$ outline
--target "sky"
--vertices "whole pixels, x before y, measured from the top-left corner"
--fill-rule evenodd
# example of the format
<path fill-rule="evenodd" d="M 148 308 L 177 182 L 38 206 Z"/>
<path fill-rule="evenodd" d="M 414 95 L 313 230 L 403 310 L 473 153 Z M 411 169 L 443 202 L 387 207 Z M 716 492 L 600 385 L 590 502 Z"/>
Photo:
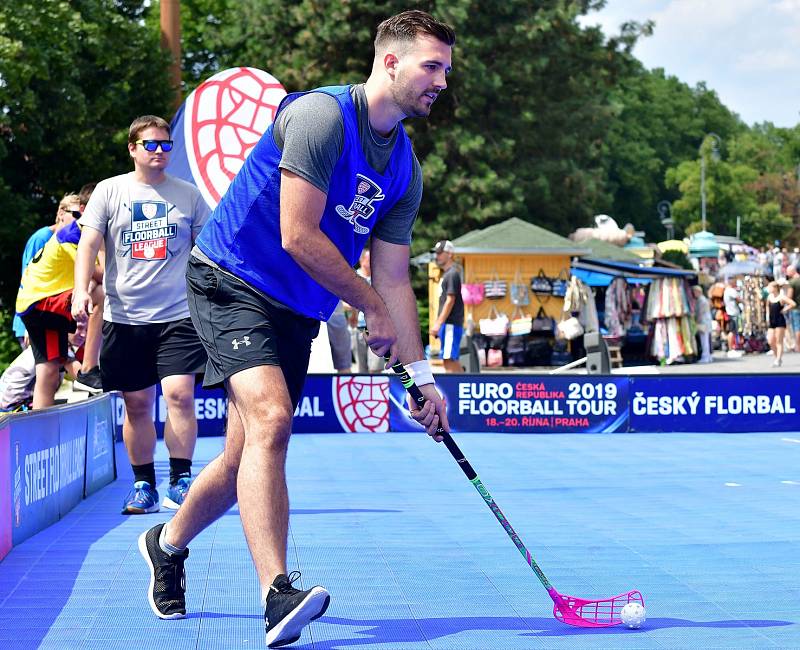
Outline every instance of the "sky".
<path fill-rule="evenodd" d="M 630 20 L 656 22 L 653 35 L 639 40 L 633 54 L 649 69 L 661 67 L 669 74 L 692 86 L 702 81 L 718 95 L 723 104 L 749 124 L 768 121 L 780 127 L 792 127 L 800 123 L 800 0 L 609 0 L 600 12 L 591 12 L 579 21 L 585 25 L 599 24 L 606 34 L 617 34 L 621 23 Z"/>

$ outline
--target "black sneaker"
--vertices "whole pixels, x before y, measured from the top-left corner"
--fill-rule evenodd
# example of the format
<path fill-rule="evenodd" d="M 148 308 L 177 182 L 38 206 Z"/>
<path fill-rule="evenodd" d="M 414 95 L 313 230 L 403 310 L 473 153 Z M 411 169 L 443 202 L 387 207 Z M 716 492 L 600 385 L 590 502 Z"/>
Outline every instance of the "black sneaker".
<path fill-rule="evenodd" d="M 182 618 L 186 616 L 185 595 L 185 575 L 184 562 L 189 554 L 188 548 L 181 554 L 168 554 L 159 547 L 159 538 L 164 524 L 162 523 L 141 534 L 138 540 L 138 545 L 140 552 L 146 561 L 150 569 L 150 582 L 148 594 L 148 600 L 153 611 L 160 619 L 173 619 Z"/>
<path fill-rule="evenodd" d="M 329 592 L 319 585 L 305 591 L 293 588 L 291 584 L 299 579 L 301 572 L 294 571 L 288 576 L 278 575 L 270 587 L 265 606 L 266 643 L 268 647 L 278 647 L 290 644 L 300 639 L 302 629 L 312 621 L 322 616 L 328 607 L 330 600 Z"/>
<path fill-rule="evenodd" d="M 75 381 L 73 383 L 73 388 L 75 389 L 87 391 L 91 393 L 99 393 L 103 391 L 99 366 L 95 366 L 85 373 L 78 371 Z"/>

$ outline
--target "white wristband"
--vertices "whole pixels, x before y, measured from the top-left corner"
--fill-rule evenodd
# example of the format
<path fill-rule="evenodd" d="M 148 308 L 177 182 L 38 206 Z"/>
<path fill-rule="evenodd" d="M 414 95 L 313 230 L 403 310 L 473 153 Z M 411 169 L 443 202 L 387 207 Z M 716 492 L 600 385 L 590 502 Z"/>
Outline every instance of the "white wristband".
<path fill-rule="evenodd" d="M 405 365 L 410 377 L 414 380 L 414 383 L 418 386 L 433 384 L 434 380 L 430 365 L 427 360 L 423 359 Z"/>

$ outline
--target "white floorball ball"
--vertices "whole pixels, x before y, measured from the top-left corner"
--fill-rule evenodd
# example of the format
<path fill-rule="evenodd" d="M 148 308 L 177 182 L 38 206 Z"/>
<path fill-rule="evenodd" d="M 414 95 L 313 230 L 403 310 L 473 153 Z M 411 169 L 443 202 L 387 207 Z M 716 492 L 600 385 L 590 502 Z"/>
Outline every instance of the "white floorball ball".
<path fill-rule="evenodd" d="M 646 620 L 646 612 L 644 606 L 637 602 L 628 602 L 622 609 L 620 613 L 621 621 L 629 628 L 638 630 Z"/>

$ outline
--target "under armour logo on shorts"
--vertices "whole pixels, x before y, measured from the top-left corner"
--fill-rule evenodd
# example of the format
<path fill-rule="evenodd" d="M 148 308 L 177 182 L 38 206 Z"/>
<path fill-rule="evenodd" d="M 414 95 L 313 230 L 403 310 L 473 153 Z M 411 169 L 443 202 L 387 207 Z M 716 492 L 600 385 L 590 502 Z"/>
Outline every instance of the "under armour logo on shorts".
<path fill-rule="evenodd" d="M 244 336 L 242 340 L 233 339 L 231 342 L 234 350 L 238 350 L 240 345 L 248 346 L 251 344 L 249 336 Z"/>

